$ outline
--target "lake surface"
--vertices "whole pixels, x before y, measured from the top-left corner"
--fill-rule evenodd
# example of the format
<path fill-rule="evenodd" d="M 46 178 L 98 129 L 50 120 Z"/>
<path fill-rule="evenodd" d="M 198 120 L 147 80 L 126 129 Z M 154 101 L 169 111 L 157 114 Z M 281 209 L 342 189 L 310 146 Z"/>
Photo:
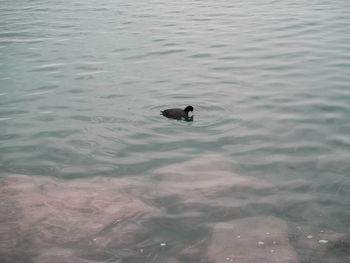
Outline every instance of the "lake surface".
<path fill-rule="evenodd" d="M 63 0 L 52 1 L 34 0 L 0 1 L 0 172 L 3 177 L 0 210 L 0 233 L 6 233 L 0 243 L 0 257 L 5 262 L 65 262 L 62 258 L 71 258 L 74 262 L 230 262 L 234 256 L 223 255 L 222 261 L 213 256 L 222 239 L 214 232 L 228 222 L 243 224 L 242 219 L 273 217 L 286 234 L 286 240 L 300 262 L 349 262 L 350 248 L 350 2 L 345 0 L 326 1 L 318 0 L 185 1 Z M 121 217 L 135 223 L 136 227 L 125 225 L 117 231 L 107 215 L 107 206 L 94 205 L 101 217 L 85 212 L 74 214 L 57 205 L 44 206 L 45 216 L 34 220 L 25 200 L 37 200 L 50 205 L 55 200 L 67 205 L 78 198 L 86 201 L 74 204 L 76 208 L 91 209 L 88 198 L 104 199 L 103 190 L 111 196 L 107 201 L 122 206 L 131 199 L 135 205 L 118 212 Z M 195 109 L 193 122 L 169 120 L 159 114 L 162 109 L 192 105 Z M 52 226 L 62 225 L 64 220 L 54 223 L 60 216 L 60 209 L 72 228 L 68 231 L 73 237 L 58 241 L 59 231 L 53 235 Z M 109 234 L 127 229 L 128 237 L 117 242 Z M 302 238 L 320 241 L 316 247 L 294 238 L 296 229 Z M 74 227 L 88 218 L 95 220 L 96 226 L 88 222 L 82 228 Z M 329 231 L 328 238 L 317 239 L 315 234 Z M 55 185 L 55 196 L 47 189 L 45 185 Z M 5 180 L 19 175 L 24 176 L 12 183 Z M 200 247 L 197 252 L 183 252 L 190 247 Z M 51 227 L 40 228 L 44 218 Z M 121 189 L 116 198 L 113 185 Z M 30 232 L 30 225 L 36 226 L 36 232 Z M 14 213 L 10 203 L 19 208 Z M 90 231 L 91 226 L 91 236 L 79 236 Z M 33 201 L 32 207 L 42 206 Z M 95 245 L 100 238 L 106 241 Z M 263 242 L 253 238 L 252 243 Z"/>

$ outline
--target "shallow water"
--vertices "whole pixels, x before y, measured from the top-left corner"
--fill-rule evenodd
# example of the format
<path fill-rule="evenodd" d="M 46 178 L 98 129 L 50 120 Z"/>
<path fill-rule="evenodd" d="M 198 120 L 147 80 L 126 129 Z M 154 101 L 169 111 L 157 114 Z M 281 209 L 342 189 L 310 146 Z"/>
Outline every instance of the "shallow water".
<path fill-rule="evenodd" d="M 35 180 L 39 189 L 48 180 L 68 180 L 57 197 L 61 202 L 66 189 L 76 189 L 68 181 L 74 178 L 89 184 L 93 177 L 126 179 L 132 185 L 136 179 L 151 189 L 148 196 L 137 194 L 135 199 L 144 201 L 159 212 L 146 220 L 149 230 L 137 234 L 137 238 L 121 247 L 131 250 L 165 241 L 173 245 L 168 255 L 164 252 L 139 255 L 118 252 L 118 259 L 128 262 L 158 262 L 189 261 L 207 256 L 204 252 L 173 259 L 183 248 L 180 244 L 190 245 L 211 236 L 214 222 L 230 222 L 236 219 L 259 216 L 273 216 L 283 220 L 291 232 L 297 227 L 314 228 L 316 232 L 326 229 L 343 235 L 340 241 L 335 241 L 326 252 L 329 258 L 319 253 L 307 253 L 301 249 L 303 242 L 289 238 L 300 261 L 305 262 L 327 258 L 328 262 L 345 262 L 349 259 L 350 135 L 350 2 L 344 0 L 328 1 L 315 0 L 307 1 L 255 1 L 166 1 L 160 0 L 138 1 L 107 0 L 65 1 L 13 1 L 1 0 L 0 7 L 0 169 L 2 178 L 18 174 L 49 177 L 44 180 Z M 194 122 L 184 122 L 166 119 L 159 115 L 160 110 L 170 107 L 184 107 L 192 104 L 195 109 Z M 233 174 L 214 182 L 208 178 L 190 182 L 185 180 L 187 174 L 201 176 L 201 165 L 197 164 L 189 170 L 185 161 L 194 159 L 207 165 L 208 175 L 215 177 L 216 173 Z M 28 238 L 14 243 L 14 247 L 25 247 L 23 255 L 41 254 L 35 239 Z M 252 181 L 252 187 L 234 187 L 234 174 Z M 112 260 L 104 251 L 82 258 L 103 261 Z M 173 178 L 167 174 L 179 166 L 178 175 L 183 179 L 172 189 Z M 22 204 L 24 194 L 31 196 L 31 191 L 24 187 L 12 201 Z M 87 252 L 88 246 L 66 242 L 74 248 Z M 82 186 L 81 195 L 87 199 L 91 188 Z M 3 223 L 4 231 L 15 239 L 15 234 Z M 13 213 L 8 220 L 19 220 L 19 214 Z M 195 191 L 201 189 L 196 198 L 186 193 Z M 144 220 L 136 214 L 127 220 Z M 98 205 L 100 214 L 109 213 Z M 145 188 L 140 186 L 136 192 L 144 192 Z M 10 252 L 9 261 L 17 259 Z M 8 198 L 7 192 L 2 192 L 2 198 Z M 90 204 L 79 204 L 88 210 Z M 7 203 L 0 210 L 7 211 Z"/>

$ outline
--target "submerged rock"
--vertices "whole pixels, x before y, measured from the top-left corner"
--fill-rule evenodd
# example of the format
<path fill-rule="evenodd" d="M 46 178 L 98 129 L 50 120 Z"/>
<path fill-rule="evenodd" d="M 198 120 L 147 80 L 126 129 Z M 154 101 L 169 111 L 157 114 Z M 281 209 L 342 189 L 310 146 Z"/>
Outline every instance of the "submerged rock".
<path fill-rule="evenodd" d="M 345 233 L 338 233 L 334 231 L 327 229 L 320 229 L 314 226 L 298 226 L 296 229 L 296 233 L 295 235 L 296 239 L 294 245 L 299 256 L 303 262 L 314 262 L 337 263 L 342 263 L 346 259 L 350 260 L 350 250 L 349 246 L 348 241 L 345 241 L 346 237 Z M 307 237 L 312 235 L 312 239 Z"/>
<path fill-rule="evenodd" d="M 217 204 L 225 206 L 235 206 L 235 202 L 231 194 L 228 200 L 224 193 L 233 189 L 237 192 L 244 192 L 248 189 L 261 189 L 268 186 L 267 185 L 253 178 L 239 175 L 235 172 L 237 169 L 236 164 L 232 161 L 217 155 L 208 155 L 181 163 L 172 164 L 153 171 L 157 176 L 159 183 L 156 189 L 156 193 L 158 197 L 175 196 L 185 203 L 194 203 Z M 247 196 L 240 198 L 240 196 L 236 195 L 238 205 L 240 206 L 251 201 Z"/>
<path fill-rule="evenodd" d="M 208 262 L 223 263 L 231 262 L 242 263 L 271 263 L 275 262 L 292 263 L 299 263 L 296 252 L 289 242 L 287 224 L 283 221 L 275 217 L 251 217 L 220 223 L 214 225 L 212 237 L 206 254 Z"/>
<path fill-rule="evenodd" d="M 50 177 L 18 175 L 0 179 L 0 263 L 47 263 L 75 262 L 82 263 L 113 262 L 135 262 L 173 263 L 184 262 L 219 263 L 224 262 L 253 263 L 278 263 L 321 262 L 334 263 L 339 262 L 339 254 L 350 253 L 342 248 L 349 244 L 342 241 L 344 234 L 303 226 L 288 234 L 287 223 L 275 217 L 269 216 L 252 217 L 274 209 L 281 210 L 289 199 L 288 192 L 279 191 L 255 178 L 237 174 L 235 162 L 217 155 L 207 155 L 186 162 L 165 166 L 156 170 L 151 177 L 106 178 L 101 177 L 66 180 L 55 179 Z"/>
<path fill-rule="evenodd" d="M 48 177 L 19 175 L 9 177 L 0 181 L 0 234 L 0 258 L 4 258 L 9 262 L 21 262 L 18 257 L 26 258 L 30 255 L 36 255 L 39 262 L 45 261 L 45 257 L 40 255 L 51 249 L 50 257 L 55 257 L 55 251 L 61 256 L 64 251 L 65 257 L 73 259 L 81 254 L 80 250 L 91 251 L 105 250 L 109 248 L 122 248 L 133 242 L 136 237 L 148 231 L 143 225 L 146 220 L 162 214 L 160 209 L 156 208 L 151 202 L 146 187 L 139 184 L 136 178 L 121 179 L 103 178 L 60 180 Z M 96 257 L 118 260 L 118 251 Z M 72 250 L 61 250 L 67 246 L 73 248 Z M 79 261 L 89 260 L 89 254 L 83 259 Z"/>

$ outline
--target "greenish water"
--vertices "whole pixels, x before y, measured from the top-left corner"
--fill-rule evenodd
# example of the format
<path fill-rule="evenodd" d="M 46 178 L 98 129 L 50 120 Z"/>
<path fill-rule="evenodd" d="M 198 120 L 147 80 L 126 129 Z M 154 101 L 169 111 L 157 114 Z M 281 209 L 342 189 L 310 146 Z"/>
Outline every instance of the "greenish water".
<path fill-rule="evenodd" d="M 350 253 L 349 217 L 350 198 L 350 2 L 344 0 L 326 1 L 252 0 L 244 1 L 182 0 L 174 2 L 161 0 L 131 1 L 115 0 L 58 1 L 28 0 L 12 1 L 0 0 L 0 173 L 3 178 L 17 174 L 61 180 L 68 184 L 71 179 L 78 178 L 82 184 L 97 176 L 153 185 L 160 181 L 167 183 L 167 178 L 158 178 L 158 169 L 174 170 L 177 164 L 181 169 L 177 174 L 196 173 L 201 165 L 189 171 L 183 163 L 189 160 L 202 160 L 214 178 L 230 160 L 235 162 L 235 174 L 260 182 L 265 186 L 238 190 L 229 184 L 219 198 L 237 198 L 234 207 L 228 202 L 213 205 L 206 198 L 186 202 L 184 190 L 144 197 L 163 212 L 146 220 L 147 231 L 138 233 L 136 240 L 126 244 L 105 243 L 98 252 L 80 257 L 93 262 L 176 262 L 198 262 L 205 252 L 190 256 L 181 252 L 181 244 L 189 245 L 212 235 L 212 223 L 254 216 L 275 216 L 283 220 L 291 230 L 300 225 L 313 226 L 319 231 L 327 229 L 344 235 L 324 253 L 304 254 L 299 242 L 291 240 L 301 262 L 348 262 Z M 22 262 L 41 253 L 35 238 L 17 240 L 1 250 L 0 255 L 7 262 Z M 194 122 L 168 120 L 159 115 L 160 110 L 171 107 L 184 107 L 188 105 L 195 106 Z M 133 249 L 165 241 L 169 242 L 169 259 L 165 251 L 148 254 L 112 253 L 110 249 Z M 78 256 L 91 248 L 69 240 L 59 243 L 79 249 Z M 202 188 L 201 183 L 185 182 L 181 187 L 189 192 L 194 191 L 187 184 Z M 225 161 L 211 162 L 206 156 L 218 156 Z M 4 231 L 10 236 L 12 232 L 2 219 Z M 31 198 L 29 190 L 16 201 Z M 212 192 L 218 185 L 209 184 L 205 190 Z M 81 195 L 93 192 L 93 188 L 85 188 Z M 2 200 L 7 200 L 6 191 L 2 191 Z M 15 215 L 8 220 L 20 220 Z M 170 179 L 167 188 L 172 188 Z"/>

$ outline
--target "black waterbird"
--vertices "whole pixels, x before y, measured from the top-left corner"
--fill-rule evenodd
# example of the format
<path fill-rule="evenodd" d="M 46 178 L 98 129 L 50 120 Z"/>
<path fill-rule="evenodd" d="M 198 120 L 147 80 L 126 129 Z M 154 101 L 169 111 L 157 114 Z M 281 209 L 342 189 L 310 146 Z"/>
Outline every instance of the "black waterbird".
<path fill-rule="evenodd" d="M 188 113 L 191 112 L 193 113 L 194 110 L 192 106 L 187 106 L 185 109 L 175 108 L 168 109 L 161 111 L 161 114 L 166 117 L 169 118 L 176 119 L 180 119 L 184 118 L 186 120 L 192 120 L 193 118 L 188 116 Z"/>

